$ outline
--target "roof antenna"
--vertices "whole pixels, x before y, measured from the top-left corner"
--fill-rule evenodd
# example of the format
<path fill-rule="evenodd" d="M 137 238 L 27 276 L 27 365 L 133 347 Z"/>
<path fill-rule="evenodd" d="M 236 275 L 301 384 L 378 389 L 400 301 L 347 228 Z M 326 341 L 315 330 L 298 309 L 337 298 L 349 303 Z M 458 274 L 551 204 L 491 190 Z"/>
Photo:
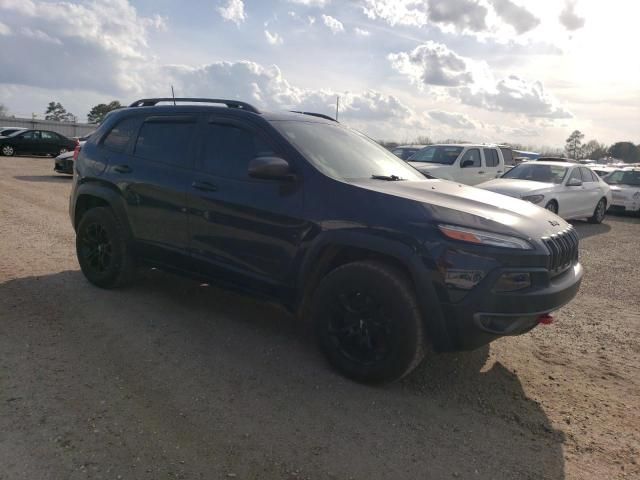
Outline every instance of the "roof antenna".
<path fill-rule="evenodd" d="M 176 106 L 176 102 L 175 97 L 174 88 L 172 84 L 171 86 L 172 96 L 174 104 L 174 106 Z"/>
<path fill-rule="evenodd" d="M 338 121 L 339 104 L 340 98 L 338 95 L 336 98 L 336 107 L 335 120 Z"/>

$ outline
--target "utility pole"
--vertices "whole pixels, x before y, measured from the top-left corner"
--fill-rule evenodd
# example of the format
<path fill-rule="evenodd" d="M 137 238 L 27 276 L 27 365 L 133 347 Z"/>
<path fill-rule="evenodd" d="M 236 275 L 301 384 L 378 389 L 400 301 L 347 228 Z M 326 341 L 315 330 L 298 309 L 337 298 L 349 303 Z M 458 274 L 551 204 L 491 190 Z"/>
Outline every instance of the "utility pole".
<path fill-rule="evenodd" d="M 338 121 L 339 109 L 339 102 L 340 98 L 338 95 L 336 98 L 336 110 L 335 117 L 336 121 Z"/>

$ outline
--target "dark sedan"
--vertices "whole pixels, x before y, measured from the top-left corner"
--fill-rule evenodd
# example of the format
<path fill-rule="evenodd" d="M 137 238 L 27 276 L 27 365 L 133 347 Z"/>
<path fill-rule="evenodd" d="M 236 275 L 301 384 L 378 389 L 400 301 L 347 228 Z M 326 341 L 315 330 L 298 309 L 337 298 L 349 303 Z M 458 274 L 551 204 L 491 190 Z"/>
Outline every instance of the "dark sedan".
<path fill-rule="evenodd" d="M 5 156 L 12 156 L 17 154 L 40 155 L 49 155 L 56 156 L 68 151 L 74 150 L 77 142 L 61 135 L 55 132 L 42 130 L 24 130 L 12 134 L 6 137 L 0 137 L 0 153 Z"/>

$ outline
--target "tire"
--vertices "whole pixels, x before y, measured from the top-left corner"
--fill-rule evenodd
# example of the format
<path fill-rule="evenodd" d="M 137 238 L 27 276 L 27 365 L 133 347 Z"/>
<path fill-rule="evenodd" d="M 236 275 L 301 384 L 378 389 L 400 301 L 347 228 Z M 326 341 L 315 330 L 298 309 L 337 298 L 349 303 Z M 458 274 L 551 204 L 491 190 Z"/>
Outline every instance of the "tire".
<path fill-rule="evenodd" d="M 332 367 L 345 376 L 358 382 L 376 384 L 397 381 L 413 370 L 420 362 L 424 356 L 426 342 L 423 321 L 412 286 L 403 274 L 394 268 L 383 263 L 372 261 L 361 261 L 347 264 L 337 268 L 322 279 L 312 300 L 311 311 L 315 333 L 320 348 Z"/>
<path fill-rule="evenodd" d="M 125 228 L 110 208 L 99 207 L 88 210 L 82 217 L 77 228 L 76 243 L 76 253 L 82 272 L 91 283 L 102 288 L 114 288 L 124 286 L 132 282 L 135 271 L 135 264 L 131 249 L 131 244 L 129 236 Z"/>
<path fill-rule="evenodd" d="M 557 203 L 555 200 L 551 200 L 545 205 L 545 209 L 557 215 L 558 213 L 559 208 Z"/>
<path fill-rule="evenodd" d="M 1 147 L 0 152 L 1 152 L 3 156 L 11 156 L 15 155 L 15 150 L 12 146 L 8 145 L 5 145 Z"/>
<path fill-rule="evenodd" d="M 588 218 L 588 222 L 594 224 L 601 224 L 604 219 L 606 215 L 606 211 L 607 205 L 606 199 L 602 198 L 598 203 L 595 208 L 594 212 L 592 216 Z"/>

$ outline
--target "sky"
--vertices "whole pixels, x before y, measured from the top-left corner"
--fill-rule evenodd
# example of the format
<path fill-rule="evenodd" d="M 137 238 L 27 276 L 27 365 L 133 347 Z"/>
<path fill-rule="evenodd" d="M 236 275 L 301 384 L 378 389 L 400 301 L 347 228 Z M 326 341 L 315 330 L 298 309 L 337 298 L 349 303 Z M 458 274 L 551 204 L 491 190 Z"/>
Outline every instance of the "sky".
<path fill-rule="evenodd" d="M 640 62 L 636 49 L 640 15 L 640 2 L 633 0 L 279 0 L 0 0 L 0 103 L 17 116 L 43 115 L 48 101 L 59 101 L 82 121 L 93 105 L 118 100 L 126 105 L 141 97 L 170 96 L 172 84 L 177 96 L 242 99 L 264 110 L 307 110 L 333 115 L 340 96 L 339 120 L 380 140 L 408 142 L 420 137 L 561 147 L 570 133 L 577 128 L 590 138 L 608 144 L 618 141 L 640 142 Z"/>

